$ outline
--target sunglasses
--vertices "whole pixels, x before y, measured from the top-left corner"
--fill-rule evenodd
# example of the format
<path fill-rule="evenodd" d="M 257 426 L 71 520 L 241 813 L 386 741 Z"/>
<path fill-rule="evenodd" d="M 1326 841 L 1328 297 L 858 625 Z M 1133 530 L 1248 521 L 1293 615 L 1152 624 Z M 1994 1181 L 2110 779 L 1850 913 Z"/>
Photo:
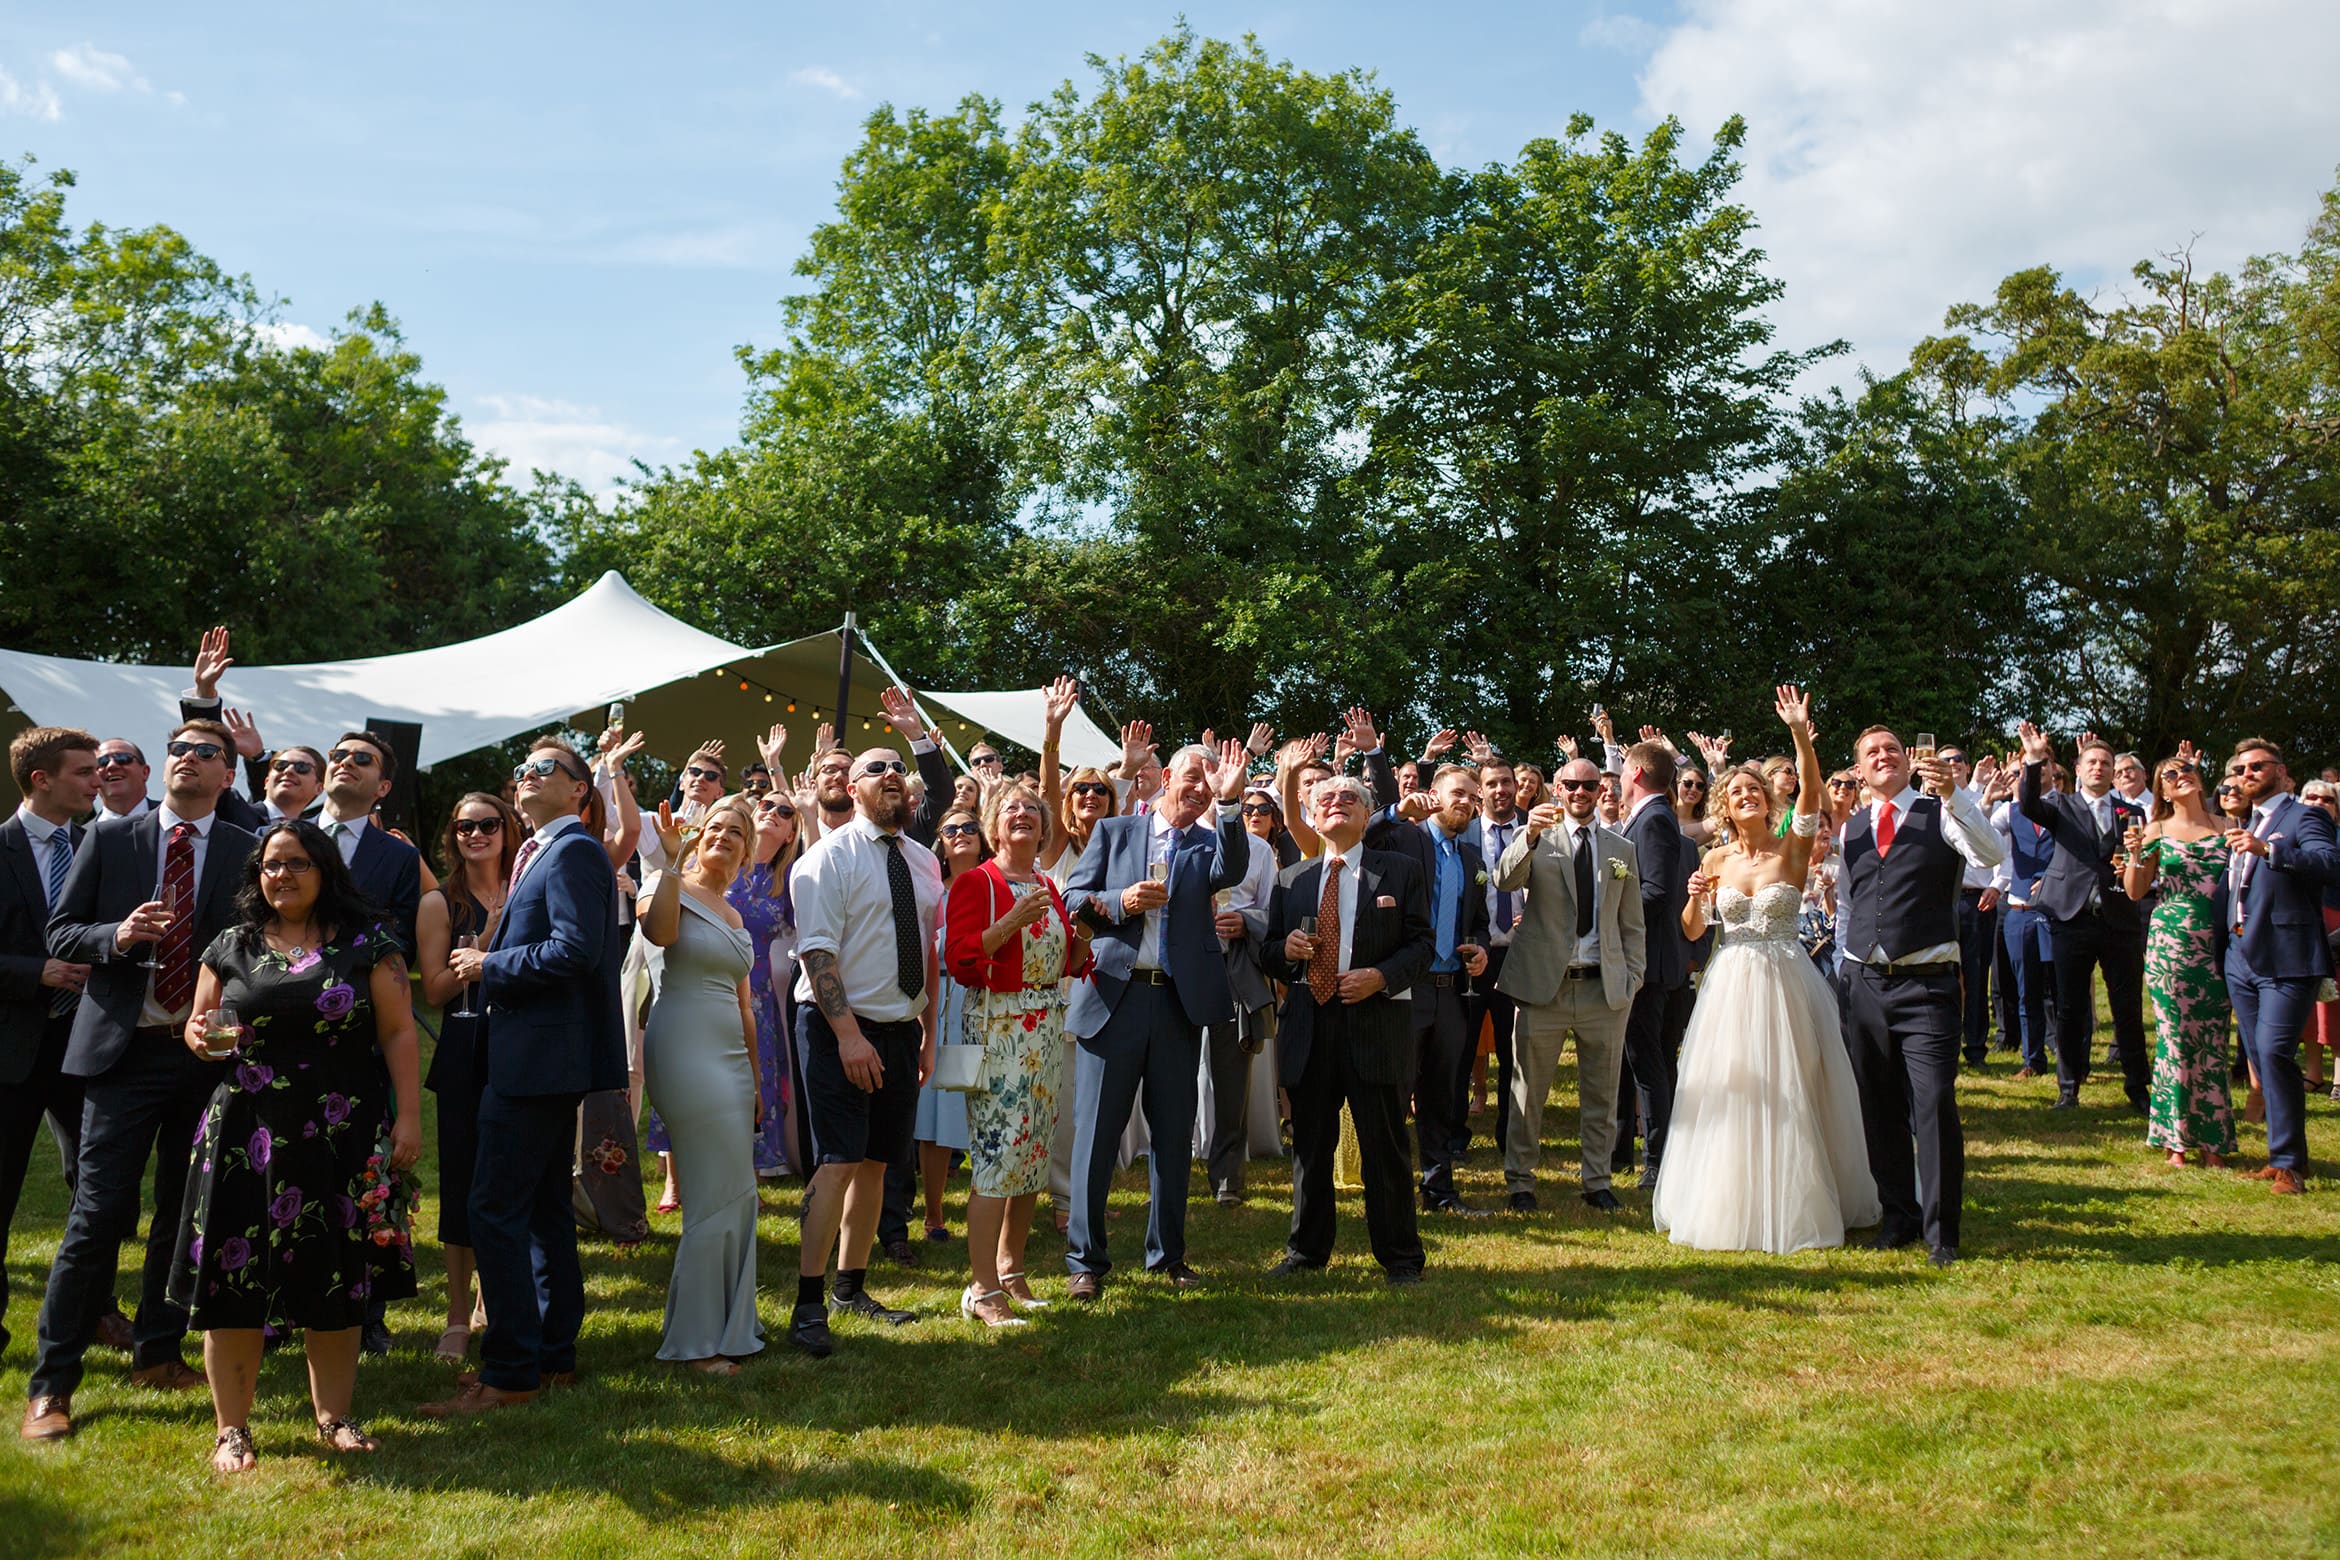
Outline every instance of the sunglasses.
<path fill-rule="evenodd" d="M 1564 779 L 1557 782 L 1559 788 L 1572 792 L 1597 790 L 1602 782 L 1595 780 L 1578 780 Z"/>
<path fill-rule="evenodd" d="M 695 766 L 688 766 L 685 772 L 690 779 L 714 781 L 720 783 L 724 777 L 721 771 Z"/>
<path fill-rule="evenodd" d="M 980 826 L 975 822 L 944 824 L 938 831 L 943 838 L 959 838 L 971 836 L 980 837 Z"/>
<path fill-rule="evenodd" d="M 793 819 L 796 815 L 796 809 L 788 802 L 776 800 L 763 800 L 758 803 L 758 814 L 773 816 L 786 819 Z"/>
<path fill-rule="evenodd" d="M 2179 766 L 2173 766 L 2161 770 L 2158 775 L 2159 779 L 2165 782 L 2173 781 L 2192 774 L 2192 770 Z"/>
<path fill-rule="evenodd" d="M 1113 789 L 1109 784 L 1091 781 L 1074 783 L 1070 788 L 1070 793 L 1075 796 L 1084 795 L 1093 795 L 1103 797 L 1112 797 Z"/>
<path fill-rule="evenodd" d="M 1273 816 L 1278 812 L 1277 808 L 1264 804 L 1246 804 L 1241 809 L 1241 815 L 1246 817 Z"/>
<path fill-rule="evenodd" d="M 2216 788 L 2215 794 L 2219 796 L 2239 795 L 2239 787 L 2232 784 L 2222 784 Z"/>
<path fill-rule="evenodd" d="M 272 761 L 270 766 L 271 772 L 282 774 L 288 773 L 303 776 L 308 776 L 315 772 L 315 766 L 310 760 L 294 758 L 280 758 Z"/>
<path fill-rule="evenodd" d="M 100 755 L 96 760 L 96 765 L 100 770 L 115 767 L 129 767 L 143 762 L 137 755 L 126 753 Z"/>
<path fill-rule="evenodd" d="M 346 763 L 359 767 L 372 767 L 379 762 L 378 755 L 368 750 L 336 748 L 327 755 L 328 762 L 334 764 Z"/>
<path fill-rule="evenodd" d="M 2238 769 L 2244 773 L 2258 773 L 2270 771 L 2278 766 L 2271 760 L 2238 760 Z"/>
<path fill-rule="evenodd" d="M 546 755 L 524 761 L 513 768 L 512 777 L 516 782 L 530 777 L 547 778 L 558 771 L 576 780 L 583 781 L 586 777 L 569 768 L 568 764 L 558 756 Z"/>
<path fill-rule="evenodd" d="M 224 755 L 225 749 L 216 743 L 202 742 L 171 741 L 166 750 L 169 756 L 175 758 L 192 755 L 204 761 L 216 760 Z"/>
<path fill-rule="evenodd" d="M 1003 761 L 999 755 L 993 754 L 978 754 L 970 756 L 969 762 L 972 767 L 993 767 L 1002 765 Z"/>
<path fill-rule="evenodd" d="M 901 775 L 908 773 L 908 765 L 900 760 L 880 760 L 867 763 L 858 773 L 859 778 L 880 777 L 889 773 Z"/>
<path fill-rule="evenodd" d="M 1679 789 L 1704 789 L 1706 782 L 1697 778 L 1686 778 L 1679 782 Z"/>
<path fill-rule="evenodd" d="M 1837 778 L 1826 781 L 1828 789 L 1857 789 L 1859 782 L 1855 779 Z"/>
<path fill-rule="evenodd" d="M 502 818 L 492 816 L 478 819 L 465 818 L 455 820 L 452 825 L 454 833 L 459 837 L 469 837 L 475 835 L 499 835 L 502 828 Z"/>

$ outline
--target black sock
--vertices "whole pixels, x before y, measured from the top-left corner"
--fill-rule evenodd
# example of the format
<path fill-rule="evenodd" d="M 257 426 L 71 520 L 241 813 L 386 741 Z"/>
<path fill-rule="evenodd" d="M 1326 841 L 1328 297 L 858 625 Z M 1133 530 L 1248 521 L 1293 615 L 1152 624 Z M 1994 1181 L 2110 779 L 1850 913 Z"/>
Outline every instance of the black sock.
<path fill-rule="evenodd" d="M 824 1275 L 817 1274 L 808 1276 L 800 1276 L 797 1302 L 799 1306 L 811 1305 L 816 1307 L 822 1305 L 824 1300 Z"/>
<path fill-rule="evenodd" d="M 863 1294 L 866 1269 L 847 1269 L 839 1267 L 835 1289 L 836 1297 L 841 1301 L 849 1301 Z"/>

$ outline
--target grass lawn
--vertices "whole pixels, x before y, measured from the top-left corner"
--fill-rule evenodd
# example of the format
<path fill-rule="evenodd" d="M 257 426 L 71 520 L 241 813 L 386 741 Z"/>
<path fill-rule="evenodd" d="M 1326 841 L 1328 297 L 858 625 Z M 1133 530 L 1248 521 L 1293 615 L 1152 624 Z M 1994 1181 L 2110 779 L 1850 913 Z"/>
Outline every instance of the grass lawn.
<path fill-rule="evenodd" d="M 2231 1174 L 2163 1168 L 2102 1071 L 2077 1116 L 2050 1116 L 2051 1082 L 2013 1083 L 2001 1064 L 1963 1089 L 1970 1151 L 1963 1263 L 1936 1273 L 1919 1250 L 1762 1257 L 1684 1253 L 1651 1234 L 1645 1194 L 1604 1218 L 1574 1198 L 1572 1108 L 1550 1114 L 1542 1214 L 1426 1225 L 1430 1281 L 1391 1292 L 1364 1253 L 1361 1208 L 1345 1197 L 1337 1266 L 1305 1282 L 1268 1282 L 1287 1216 L 1279 1165 L 1258 1165 L 1252 1206 L 1230 1214 L 1195 1196 L 1190 1243 L 1213 1286 L 1181 1297 L 1141 1279 L 1114 1284 L 1094 1311 L 1058 1306 L 1021 1331 L 986 1335 L 954 1314 L 964 1247 L 927 1247 L 915 1273 L 878 1264 L 874 1289 L 927 1315 L 899 1332 L 841 1327 L 834 1359 L 808 1362 L 780 1343 L 795 1267 L 793 1183 L 767 1192 L 761 1265 L 772 1349 L 732 1382 L 708 1381 L 653 1362 L 676 1218 L 631 1257 L 590 1245 L 582 1387 L 478 1422 L 438 1425 L 411 1412 L 449 1384 L 427 1353 L 444 1300 L 435 1249 L 424 1252 L 426 1296 L 392 1313 L 400 1352 L 362 1367 L 356 1408 L 385 1444 L 376 1457 L 328 1459 L 310 1435 L 298 1352 L 271 1357 L 254 1419 L 261 1469 L 233 1482 L 208 1473 L 209 1402 L 133 1391 L 119 1356 L 94 1355 L 73 1441 L 0 1451 L 0 1555 L 659 1555 L 988 1556 L 1012 1554 L 2329 1555 L 2340 1552 L 2332 1438 L 2340 1429 L 2340 1197 L 2329 1180 L 2284 1200 Z M 17 1222 L 5 1390 L 20 1402 L 41 1286 L 63 1214 L 61 1189 L 45 1164 Z M 1126 1177 L 1117 1198 L 1116 1255 L 1130 1262 L 1142 1241 L 1142 1179 Z M 2340 1108 L 2319 1099 L 2309 1109 L 2316 1161 L 2340 1163 Z M 1501 1182 L 1483 1146 L 1463 1178 L 1466 1197 L 1497 1204 Z M 1044 1294 L 1061 1294 L 1060 1242 L 1044 1228 L 1033 1241 Z"/>

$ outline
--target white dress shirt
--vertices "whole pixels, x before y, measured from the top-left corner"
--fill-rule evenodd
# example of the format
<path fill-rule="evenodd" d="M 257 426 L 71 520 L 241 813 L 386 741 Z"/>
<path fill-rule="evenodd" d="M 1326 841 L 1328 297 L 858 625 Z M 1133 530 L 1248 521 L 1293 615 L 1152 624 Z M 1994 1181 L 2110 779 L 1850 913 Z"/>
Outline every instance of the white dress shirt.
<path fill-rule="evenodd" d="M 1320 859 L 1320 871 L 1330 873 L 1334 859 L 1344 862 L 1335 888 L 1339 915 L 1339 932 L 1336 969 L 1344 974 L 1351 969 L 1353 933 L 1357 917 L 1362 841 L 1345 853 L 1335 851 L 1327 840 Z M 1322 895 L 1324 879 L 1320 876 L 1317 882 L 1317 894 Z M 1318 907 L 1311 906 L 1300 913 L 1314 915 Z"/>
<path fill-rule="evenodd" d="M 1579 831 L 1592 835 L 1594 894 L 1592 928 L 1578 942 L 1570 957 L 1570 967 L 1596 967 L 1601 963 L 1600 920 L 1606 889 L 1598 843 L 1600 825 L 1597 817 L 1578 824 L 1574 819 L 1563 816 L 1560 826 L 1564 832 L 1563 851 L 1569 859 L 1567 868 L 1573 885 L 1573 863 Z"/>
<path fill-rule="evenodd" d="M 370 816 L 364 815 L 348 820 L 340 820 L 333 817 L 329 806 L 316 821 L 318 827 L 326 831 L 329 837 L 334 839 L 345 866 L 353 865 L 362 833 L 370 824 Z"/>
<path fill-rule="evenodd" d="M 1978 868 L 1970 863 L 1964 872 L 1963 885 L 1966 889 L 1977 890 L 2003 886 L 1998 880 L 2001 874 L 1994 869 Z M 1988 818 L 1988 810 L 1983 805 L 1983 788 L 1977 784 L 1956 788 L 1957 798 Z"/>
<path fill-rule="evenodd" d="M 1967 863 L 1967 879 L 1979 868 L 1987 876 L 2007 858 L 2007 846 L 1971 798 L 1956 789 L 1942 801 L 1943 836 Z M 1882 947 L 1848 951 L 1848 957 L 1870 965 L 1910 965 L 1960 962 L 1962 956 L 1959 944 L 1954 940 L 1890 957 Z M 1873 837 L 1885 809 L 1894 808 L 1896 831 L 1923 794 L 1913 785 L 1907 783 L 1895 797 L 1875 801 L 1870 806 Z"/>
<path fill-rule="evenodd" d="M 169 855 L 171 831 L 182 823 L 192 826 L 192 881 L 199 896 L 204 877 L 209 831 L 216 819 L 216 812 L 195 820 L 181 819 L 166 802 L 155 807 L 158 820 L 158 837 L 155 886 L 152 897 L 159 902 L 163 897 L 163 872 Z M 178 1026 L 189 1016 L 189 1009 L 170 1011 L 159 1006 L 154 993 L 155 972 L 150 972 L 140 1020 L 141 1027 Z M 159 942 L 136 945 L 129 955 L 115 949 L 110 957 L 144 958 L 159 949 Z M 200 962 L 204 948 L 195 948 L 192 955 Z"/>
<path fill-rule="evenodd" d="M 789 881 L 798 927 L 799 973 L 795 988 L 798 1002 L 815 1001 L 810 975 L 803 962 L 816 951 L 833 953 L 847 1004 L 855 1016 L 881 1022 L 917 1019 L 933 991 L 912 999 L 900 989 L 892 893 L 883 830 L 858 812 L 851 822 L 825 834 L 801 855 Z M 902 834 L 898 848 L 910 871 L 923 945 L 932 943 L 943 893 L 942 868 L 931 850 Z"/>
<path fill-rule="evenodd" d="M 1162 942 L 1165 905 L 1145 911 L 1134 968 L 1142 970 L 1159 970 L 1164 968 Z M 1178 833 L 1159 810 L 1145 814 L 1149 821 L 1146 858 L 1149 878 L 1153 864 L 1170 860 L 1175 846 L 1174 836 Z"/>

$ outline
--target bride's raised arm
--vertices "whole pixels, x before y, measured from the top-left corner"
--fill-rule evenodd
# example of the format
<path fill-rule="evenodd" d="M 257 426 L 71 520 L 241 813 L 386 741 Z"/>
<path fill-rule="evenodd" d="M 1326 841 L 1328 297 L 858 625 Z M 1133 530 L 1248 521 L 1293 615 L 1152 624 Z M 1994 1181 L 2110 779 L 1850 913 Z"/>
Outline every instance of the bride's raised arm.
<path fill-rule="evenodd" d="M 1796 748 L 1798 783 L 1795 811 L 1798 819 L 1819 819 L 1823 805 L 1824 776 L 1813 737 L 1809 698 L 1794 684 L 1777 686 L 1775 709 L 1792 734 Z M 1799 825 L 1789 830 L 1786 842 L 1792 877 L 1799 883 L 1807 872 L 1817 832 Z"/>

